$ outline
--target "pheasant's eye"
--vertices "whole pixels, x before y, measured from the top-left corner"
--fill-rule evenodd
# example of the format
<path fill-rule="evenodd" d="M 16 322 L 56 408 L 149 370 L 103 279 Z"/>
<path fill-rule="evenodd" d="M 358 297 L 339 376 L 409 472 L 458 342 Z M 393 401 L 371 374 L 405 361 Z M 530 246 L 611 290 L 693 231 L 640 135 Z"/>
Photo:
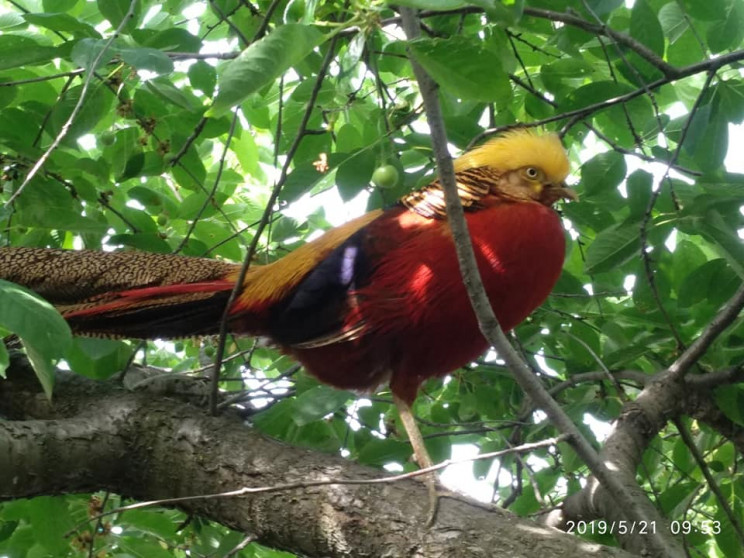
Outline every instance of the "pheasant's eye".
<path fill-rule="evenodd" d="M 525 170 L 525 174 L 527 178 L 531 179 L 535 179 L 537 178 L 539 173 L 537 169 L 533 167 L 527 167 Z"/>

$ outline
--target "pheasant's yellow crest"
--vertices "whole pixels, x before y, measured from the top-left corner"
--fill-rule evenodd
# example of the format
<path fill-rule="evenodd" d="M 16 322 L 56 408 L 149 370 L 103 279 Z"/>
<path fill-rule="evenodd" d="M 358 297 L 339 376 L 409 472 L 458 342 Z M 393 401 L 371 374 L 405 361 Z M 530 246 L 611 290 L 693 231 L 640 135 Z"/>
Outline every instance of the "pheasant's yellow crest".
<path fill-rule="evenodd" d="M 541 169 L 545 174 L 548 182 L 556 184 L 564 181 L 569 172 L 569 162 L 564 147 L 556 134 L 545 134 L 539 135 L 527 129 L 516 129 L 489 141 L 457 158 L 454 163 L 456 172 L 474 168 L 487 166 L 501 172 L 506 172 L 525 167 L 535 167 Z"/>

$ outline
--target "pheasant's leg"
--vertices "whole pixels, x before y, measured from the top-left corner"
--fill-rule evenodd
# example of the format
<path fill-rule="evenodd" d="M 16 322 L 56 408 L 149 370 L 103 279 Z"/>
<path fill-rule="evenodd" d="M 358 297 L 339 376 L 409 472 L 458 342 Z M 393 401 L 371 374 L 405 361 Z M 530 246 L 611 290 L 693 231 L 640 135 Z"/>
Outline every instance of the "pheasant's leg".
<path fill-rule="evenodd" d="M 394 394 L 392 395 L 412 447 L 416 461 L 421 469 L 431 467 L 433 463 L 426 449 L 422 435 L 416 423 L 410 406 L 406 401 Z M 427 526 L 432 526 L 436 518 L 439 497 L 437 491 L 437 476 L 434 471 L 425 475 L 422 480 L 426 483 L 429 493 L 429 516 L 427 520 Z"/>

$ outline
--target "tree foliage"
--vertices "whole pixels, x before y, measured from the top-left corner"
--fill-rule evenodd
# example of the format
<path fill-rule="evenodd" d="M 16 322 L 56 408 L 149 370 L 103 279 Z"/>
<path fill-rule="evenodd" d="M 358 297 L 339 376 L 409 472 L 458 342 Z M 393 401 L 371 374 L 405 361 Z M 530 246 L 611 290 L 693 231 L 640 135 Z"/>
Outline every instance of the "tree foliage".
<path fill-rule="evenodd" d="M 174 252 L 261 264 L 270 262 L 358 211 L 385 206 L 432 177 L 435 159 L 410 55 L 439 85 L 439 99 L 453 155 L 517 123 L 560 132 L 569 151 L 580 201 L 561 206 L 569 247 L 563 274 L 549 300 L 513 333 L 513 343 L 583 434 L 612 460 L 619 449 L 630 453 L 628 473 L 670 524 L 666 525 L 693 555 L 736 556 L 744 544 L 744 485 L 741 480 L 744 338 L 742 281 L 744 274 L 743 166 L 735 144 L 744 115 L 744 4 L 740 0 L 524 1 L 407 0 L 396 3 L 420 10 L 422 38 L 406 42 L 395 7 L 376 0 L 214 0 L 198 3 L 182 0 L 19 0 L 6 3 L 0 16 L 0 154 L 3 169 L 0 214 L 0 242 L 5 245 Z M 416 469 L 389 396 L 386 391 L 365 399 L 318 384 L 277 351 L 252 339 L 228 339 L 219 387 L 242 395 L 234 400 L 259 431 L 294 445 L 342 455 L 367 466 Z M 66 495 L 14 500 L 0 506 L 0 555 L 22 556 L 228 555 L 245 535 L 197 518 L 185 526 L 177 510 L 137 509 L 80 528 L 82 519 L 120 504 L 123 497 Z M 426 384 L 414 408 L 435 461 L 450 458 L 453 445 L 474 444 L 485 453 L 561 434 L 525 397 L 502 362 L 491 352 L 472 365 Z M 10 284 L 0 283 L 0 327 L 17 334 L 42 383 L 51 391 L 52 365 L 62 363 L 78 374 L 105 381 L 137 359 L 173 372 L 203 375 L 220 348 L 216 338 L 162 344 L 73 338 L 48 305 Z M 566 441 L 531 453 L 472 463 L 483 496 L 521 516 L 533 516 L 566 502 L 562 526 L 589 515 L 578 497 L 591 472 Z M 632 547 L 622 533 L 595 525 L 578 534 L 595 541 Z M 288 555 L 253 543 L 233 555 L 266 557 Z M 8 367 L 8 352 L 0 344 L 0 371 Z M 638 447 L 622 446 L 629 431 Z"/>

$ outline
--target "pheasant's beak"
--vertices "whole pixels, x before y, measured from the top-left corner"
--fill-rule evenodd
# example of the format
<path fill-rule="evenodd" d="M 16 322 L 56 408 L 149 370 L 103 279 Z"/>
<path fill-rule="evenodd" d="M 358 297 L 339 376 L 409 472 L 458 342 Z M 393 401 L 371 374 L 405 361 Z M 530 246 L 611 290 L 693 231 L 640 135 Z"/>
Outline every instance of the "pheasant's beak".
<path fill-rule="evenodd" d="M 564 199 L 574 201 L 578 201 L 579 197 L 575 190 L 568 188 L 564 181 L 559 183 L 550 183 L 545 185 L 542 195 L 542 202 L 551 205 L 560 199 Z"/>
<path fill-rule="evenodd" d="M 560 194 L 560 198 L 572 201 L 578 201 L 579 197 L 578 193 L 574 190 L 568 187 L 565 182 L 562 182 L 555 187 L 555 191 L 556 195 Z"/>

